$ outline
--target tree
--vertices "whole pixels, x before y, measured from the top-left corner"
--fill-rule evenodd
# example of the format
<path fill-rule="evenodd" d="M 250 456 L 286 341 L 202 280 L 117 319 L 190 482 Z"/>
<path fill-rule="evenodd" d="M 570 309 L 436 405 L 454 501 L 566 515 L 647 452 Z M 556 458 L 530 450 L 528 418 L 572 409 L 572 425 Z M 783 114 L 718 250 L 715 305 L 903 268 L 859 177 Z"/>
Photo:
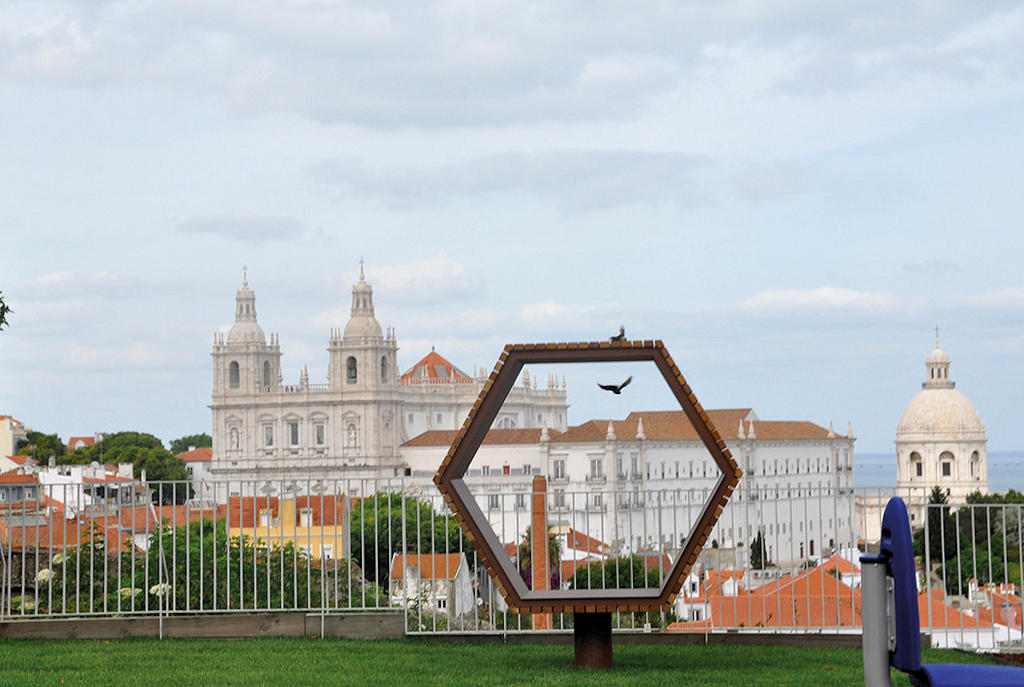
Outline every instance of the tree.
<path fill-rule="evenodd" d="M 957 543 L 957 524 L 956 517 L 949 511 L 947 494 L 941 488 L 936 486 L 930 492 L 928 504 L 924 511 L 926 526 L 921 528 L 914 533 L 913 542 L 915 555 L 923 556 L 925 552 L 925 532 L 927 528 L 927 539 L 929 558 L 929 569 L 932 563 L 939 563 L 956 554 L 958 548 Z"/>
<path fill-rule="evenodd" d="M 2 292 L 0 292 L 0 330 L 3 330 L 3 325 L 8 324 L 7 315 L 13 311 L 9 307 L 4 300 L 2 296 Z"/>
<path fill-rule="evenodd" d="M 183 453 L 191 448 L 212 447 L 212 437 L 208 434 L 202 433 L 198 434 L 188 435 L 175 439 L 170 442 L 170 452 L 176 455 Z"/>
<path fill-rule="evenodd" d="M 517 550 L 518 567 L 521 575 L 529 588 L 532 588 L 532 526 L 527 526 L 524 537 Z M 548 538 L 548 547 L 549 575 L 556 576 L 560 575 L 561 545 L 557 537 L 549 527 Z"/>
<path fill-rule="evenodd" d="M 472 548 L 455 519 L 448 514 L 435 512 L 428 500 L 415 498 L 392 492 L 378 492 L 353 502 L 351 507 L 350 528 L 351 555 L 364 572 L 367 580 L 387 588 L 392 556 L 403 552 L 403 512 L 405 519 L 405 553 L 445 553 L 464 552 L 471 556 Z"/>
<path fill-rule="evenodd" d="M 646 571 L 644 560 L 639 556 L 633 556 L 610 559 L 604 562 L 596 562 L 578 569 L 569 581 L 569 588 L 574 589 L 620 589 L 657 588 L 661 586 L 661 571 L 658 566 Z"/>
<path fill-rule="evenodd" d="M 759 530 L 756 537 L 750 544 L 751 553 L 750 554 L 750 563 L 752 568 L 762 570 L 771 562 L 768 559 L 763 533 Z"/>
<path fill-rule="evenodd" d="M 45 434 L 41 432 L 32 431 L 27 433 L 26 439 L 19 441 L 16 450 L 21 454 L 30 455 L 39 463 L 45 465 L 51 455 L 57 458 L 62 457 L 66 452 L 66 446 L 57 434 Z"/>
<path fill-rule="evenodd" d="M 58 458 L 57 462 L 61 464 L 88 464 L 94 462 L 110 464 L 129 463 L 133 464 L 133 477 L 141 480 L 142 470 L 146 471 L 147 481 L 187 481 L 188 475 L 184 462 L 166 449 L 160 439 L 148 433 L 130 432 L 116 432 L 105 436 L 94 444 Z M 164 503 L 183 503 L 190 497 L 190 487 L 185 485 L 154 486 L 153 498 Z"/>

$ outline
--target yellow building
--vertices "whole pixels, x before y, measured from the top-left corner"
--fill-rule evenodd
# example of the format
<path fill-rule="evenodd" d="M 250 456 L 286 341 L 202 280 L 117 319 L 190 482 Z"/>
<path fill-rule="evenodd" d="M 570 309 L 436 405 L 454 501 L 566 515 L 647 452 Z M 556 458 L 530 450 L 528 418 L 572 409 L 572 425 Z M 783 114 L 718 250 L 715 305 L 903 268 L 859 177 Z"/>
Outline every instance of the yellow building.
<path fill-rule="evenodd" d="M 260 545 L 281 546 L 291 543 L 301 552 L 315 559 L 332 559 L 343 558 L 348 555 L 350 531 L 349 509 L 346 505 L 347 497 L 328 494 L 285 498 L 267 497 L 234 497 L 230 499 L 228 515 L 229 535 L 233 537 L 245 536 Z"/>

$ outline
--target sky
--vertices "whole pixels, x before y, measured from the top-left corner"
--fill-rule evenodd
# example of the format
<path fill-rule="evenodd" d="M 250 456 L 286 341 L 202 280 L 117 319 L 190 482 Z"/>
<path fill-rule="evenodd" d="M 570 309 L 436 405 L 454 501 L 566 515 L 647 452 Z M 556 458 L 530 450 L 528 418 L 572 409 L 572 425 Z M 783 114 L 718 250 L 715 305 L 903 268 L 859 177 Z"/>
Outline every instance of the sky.
<path fill-rule="evenodd" d="M 1024 231 L 1024 5 L 1020 2 L 664 2 L 276 1 L 32 2 L 0 4 L 0 291 L 13 312 L 0 336 L 0 412 L 62 437 L 130 429 L 172 438 L 210 429 L 212 335 L 230 326 L 244 265 L 264 330 L 280 333 L 285 383 L 295 383 L 305 365 L 313 382 L 325 380 L 329 329 L 344 325 L 362 258 L 382 325 L 396 327 L 403 370 L 435 347 L 460 368 L 491 367 L 507 342 L 603 339 L 624 325 L 629 338 L 662 339 L 706 408 L 753 407 L 762 419 L 852 424 L 858 452 L 890 452 L 900 412 L 919 389 L 938 325 L 954 379 L 985 420 L 991 450 L 1024 449 L 1016 430 L 1024 400 Z"/>

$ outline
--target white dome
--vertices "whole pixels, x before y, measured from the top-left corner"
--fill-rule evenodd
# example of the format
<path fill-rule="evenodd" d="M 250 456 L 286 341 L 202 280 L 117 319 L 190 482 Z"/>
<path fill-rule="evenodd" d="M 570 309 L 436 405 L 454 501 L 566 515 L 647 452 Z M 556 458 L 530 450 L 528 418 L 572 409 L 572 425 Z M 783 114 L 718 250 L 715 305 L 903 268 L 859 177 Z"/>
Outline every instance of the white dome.
<path fill-rule="evenodd" d="M 373 316 L 360 315 L 350 319 L 344 330 L 344 339 L 350 339 L 371 338 L 378 339 L 382 338 L 383 333 L 380 325 Z"/>
<path fill-rule="evenodd" d="M 227 338 L 228 343 L 255 343 L 266 344 L 266 339 L 264 331 L 260 325 L 254 321 L 237 321 L 232 325 Z"/>
<path fill-rule="evenodd" d="M 937 345 L 926 358 L 926 363 L 950 363 L 950 358 L 946 352 Z"/>
<path fill-rule="evenodd" d="M 975 407 L 965 395 L 952 388 L 926 388 L 915 395 L 905 408 L 899 421 L 896 436 L 897 441 L 909 438 L 913 434 L 917 439 L 926 434 L 928 440 L 944 441 L 985 440 L 985 430 L 984 425 Z"/>

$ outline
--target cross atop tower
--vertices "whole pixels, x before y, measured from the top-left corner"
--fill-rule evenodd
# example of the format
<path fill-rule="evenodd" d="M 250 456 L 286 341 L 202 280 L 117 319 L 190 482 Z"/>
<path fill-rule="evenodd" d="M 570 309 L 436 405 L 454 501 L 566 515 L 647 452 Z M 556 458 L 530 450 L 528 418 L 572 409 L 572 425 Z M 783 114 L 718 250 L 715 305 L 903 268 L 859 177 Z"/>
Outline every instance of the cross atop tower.
<path fill-rule="evenodd" d="M 939 335 L 939 327 L 937 324 L 935 328 L 936 336 L 936 340 L 935 338 L 936 343 L 936 347 L 939 347 L 940 340 Z"/>
<path fill-rule="evenodd" d="M 365 280 L 364 273 L 364 261 L 361 257 L 360 262 L 360 280 L 363 281 Z"/>
<path fill-rule="evenodd" d="M 247 287 L 247 267 L 243 265 L 243 287 Z"/>

